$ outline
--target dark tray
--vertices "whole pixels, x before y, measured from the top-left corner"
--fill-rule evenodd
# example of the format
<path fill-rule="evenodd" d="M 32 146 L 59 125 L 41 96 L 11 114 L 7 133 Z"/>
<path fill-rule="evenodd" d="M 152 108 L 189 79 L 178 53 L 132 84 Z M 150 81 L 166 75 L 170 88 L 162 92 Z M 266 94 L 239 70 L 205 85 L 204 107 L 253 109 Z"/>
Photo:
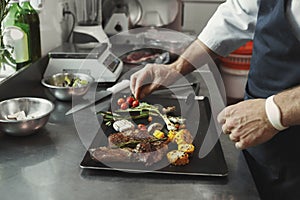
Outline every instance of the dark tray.
<path fill-rule="evenodd" d="M 194 137 L 193 143 L 195 147 L 195 151 L 190 159 L 190 163 L 184 166 L 178 166 L 168 165 L 166 158 L 157 163 L 147 167 L 142 164 L 136 163 L 102 163 L 92 159 L 88 151 L 86 153 L 80 165 L 84 169 L 109 170 L 113 170 L 142 173 L 144 172 L 170 174 L 206 176 L 227 176 L 228 171 L 221 145 L 218 140 L 210 152 L 203 158 L 199 158 L 199 154 L 200 148 L 207 133 L 208 134 L 218 134 L 215 127 L 209 125 L 211 115 L 210 104 L 207 98 L 203 100 L 193 102 L 192 105 L 186 106 L 185 100 L 169 99 L 168 97 L 164 98 L 152 98 L 151 96 L 144 101 L 153 104 L 159 104 L 165 106 L 163 107 L 174 105 L 179 108 L 174 115 L 181 115 L 187 119 L 187 127 Z M 102 123 L 102 128 L 96 136 L 93 141 L 90 148 L 94 148 L 107 145 L 107 139 L 105 136 L 115 132 L 112 127 L 108 127 Z M 100 122 L 102 120 L 100 116 Z"/>

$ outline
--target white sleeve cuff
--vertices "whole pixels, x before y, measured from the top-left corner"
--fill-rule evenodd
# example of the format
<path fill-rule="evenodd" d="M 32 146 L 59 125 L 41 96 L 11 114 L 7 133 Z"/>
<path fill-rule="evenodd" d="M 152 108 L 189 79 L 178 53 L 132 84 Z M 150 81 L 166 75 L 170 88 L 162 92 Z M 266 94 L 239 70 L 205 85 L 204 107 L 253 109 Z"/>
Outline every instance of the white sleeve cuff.
<path fill-rule="evenodd" d="M 287 129 L 288 127 L 283 126 L 281 122 L 281 114 L 280 110 L 273 100 L 274 96 L 274 94 L 266 99 L 265 105 L 265 109 L 269 122 L 271 123 L 273 127 L 279 131 L 281 131 Z"/>

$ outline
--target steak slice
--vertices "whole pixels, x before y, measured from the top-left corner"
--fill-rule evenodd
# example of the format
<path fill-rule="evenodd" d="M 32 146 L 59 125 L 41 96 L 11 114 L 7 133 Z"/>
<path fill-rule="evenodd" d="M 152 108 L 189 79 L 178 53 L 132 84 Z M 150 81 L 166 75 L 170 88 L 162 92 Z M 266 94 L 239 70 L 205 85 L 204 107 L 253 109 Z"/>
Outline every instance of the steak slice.
<path fill-rule="evenodd" d="M 131 137 L 126 135 L 125 134 L 121 132 L 122 133 L 115 133 L 108 136 L 108 141 L 109 147 L 113 148 L 117 148 L 117 147 L 121 145 L 119 144 L 125 143 L 130 141 Z"/>
<path fill-rule="evenodd" d="M 128 132 L 124 132 L 116 133 L 109 135 L 108 140 L 108 147 L 101 147 L 94 149 L 89 150 L 92 159 L 102 162 L 125 162 L 142 163 L 146 166 L 149 166 L 160 161 L 166 154 L 168 150 L 168 140 L 159 139 L 149 135 L 148 131 L 142 131 L 137 129 Z"/>
<path fill-rule="evenodd" d="M 151 52 L 148 50 L 138 50 L 140 51 L 135 51 L 128 54 L 123 60 L 123 62 L 131 64 L 137 64 L 148 60 L 155 59 L 159 54 Z"/>
<path fill-rule="evenodd" d="M 160 161 L 166 154 L 168 150 L 168 148 L 167 144 L 163 143 L 160 144 L 160 145 L 156 147 L 154 151 L 146 152 L 139 152 L 139 151 L 135 149 L 125 148 L 119 148 L 101 147 L 94 149 L 90 149 L 89 152 L 92 158 L 93 159 L 97 161 L 104 162 L 114 162 L 135 163 L 142 163 L 146 166 L 149 166 Z"/>
<path fill-rule="evenodd" d="M 151 144 L 151 147 L 153 151 L 139 152 L 138 151 L 135 155 L 134 153 L 133 155 L 137 161 L 145 164 L 145 166 L 150 166 L 153 164 L 158 162 L 163 159 L 163 158 L 166 154 L 168 150 L 168 145 L 165 143 L 160 143 L 159 145 L 154 148 L 153 149 L 153 144 Z"/>
<path fill-rule="evenodd" d="M 134 162 L 133 153 L 127 149 L 115 148 L 104 147 L 100 147 L 95 149 L 90 149 L 89 152 L 92 158 L 93 159 L 102 162 Z"/>
<path fill-rule="evenodd" d="M 143 141 L 149 141 L 153 139 L 154 139 L 154 137 L 149 135 L 147 131 L 143 131 L 136 129 L 137 130 L 132 130 L 125 132 L 121 132 L 112 134 L 108 136 L 108 141 L 109 147 L 113 148 L 122 147 L 124 144 L 132 142 L 132 145 L 134 145 L 134 147 L 139 143 Z M 135 146 L 134 144 L 135 142 Z"/>

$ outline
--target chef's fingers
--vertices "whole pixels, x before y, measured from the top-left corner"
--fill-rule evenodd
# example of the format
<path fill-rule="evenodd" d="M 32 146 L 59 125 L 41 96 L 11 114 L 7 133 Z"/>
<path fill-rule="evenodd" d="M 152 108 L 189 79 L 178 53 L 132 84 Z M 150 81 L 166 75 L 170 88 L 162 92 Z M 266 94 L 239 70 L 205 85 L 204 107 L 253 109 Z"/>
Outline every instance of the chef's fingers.
<path fill-rule="evenodd" d="M 149 78 L 148 72 L 144 70 L 141 70 L 132 75 L 132 83 L 133 81 L 131 88 L 132 86 L 132 93 L 134 94 L 135 98 L 140 99 L 144 97 L 146 95 L 144 95 L 142 90 L 145 85 L 146 85 Z"/>
<path fill-rule="evenodd" d="M 229 134 L 229 139 L 234 142 L 238 142 L 239 140 L 240 139 L 233 134 Z"/>
<path fill-rule="evenodd" d="M 240 137 L 240 139 L 235 145 L 237 149 L 245 149 L 249 147 L 254 146 L 260 143 L 257 139 L 257 136 L 256 135 L 252 133 L 252 134 L 243 135 L 243 137 Z"/>
<path fill-rule="evenodd" d="M 235 145 L 236 149 L 241 149 L 239 150 L 243 149 L 242 146 L 242 142 L 240 141 L 238 142 L 236 142 Z"/>
<path fill-rule="evenodd" d="M 225 122 L 222 126 L 222 130 L 224 134 L 230 134 L 231 132 L 230 128 L 228 127 L 226 123 Z"/>
<path fill-rule="evenodd" d="M 152 83 L 150 84 L 144 85 L 141 89 L 140 98 L 144 98 L 144 97 L 149 95 L 154 91 L 158 89 L 161 85 L 160 84 Z"/>
<path fill-rule="evenodd" d="M 247 148 L 251 146 L 252 146 L 256 145 L 252 143 L 248 140 L 246 139 L 241 139 L 241 140 L 235 143 L 235 147 L 238 149 L 242 150 Z"/>
<path fill-rule="evenodd" d="M 248 132 L 247 134 L 243 134 L 243 135 L 239 137 L 240 139 L 236 145 L 240 149 L 245 149 L 250 147 L 253 146 L 257 145 L 265 141 L 263 140 L 259 137 L 259 136 L 252 132 Z"/>
<path fill-rule="evenodd" d="M 217 119 L 220 124 L 224 124 L 226 122 L 225 111 L 226 108 L 224 109 L 218 114 Z"/>
<path fill-rule="evenodd" d="M 136 81 L 136 76 L 133 74 L 130 78 L 130 88 L 131 92 L 135 97 L 135 93 Z"/>
<path fill-rule="evenodd" d="M 136 85 L 135 86 L 134 91 L 132 92 L 135 98 L 137 99 L 141 99 L 141 93 L 140 95 L 141 91 L 141 87 Z"/>

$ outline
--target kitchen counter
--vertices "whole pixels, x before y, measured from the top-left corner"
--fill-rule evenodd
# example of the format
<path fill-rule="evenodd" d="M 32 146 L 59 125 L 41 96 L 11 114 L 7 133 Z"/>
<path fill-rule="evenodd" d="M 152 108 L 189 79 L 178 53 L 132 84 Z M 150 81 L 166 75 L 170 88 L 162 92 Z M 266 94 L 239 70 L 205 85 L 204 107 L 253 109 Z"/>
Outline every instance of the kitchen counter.
<path fill-rule="evenodd" d="M 187 199 L 191 200 L 208 199 L 222 200 L 235 199 L 241 200 L 258 199 L 258 193 L 246 163 L 240 151 L 236 150 L 233 145 L 226 136 L 221 136 L 220 140 L 228 167 L 228 175 L 224 177 L 192 176 L 129 173 L 110 171 L 83 170 L 79 166 L 87 150 L 78 135 L 72 115 L 65 117 L 65 112 L 72 107 L 72 103 L 56 101 L 41 85 L 40 81 L 48 61 L 47 56 L 27 68 L 19 72 L 0 85 L 0 100 L 22 96 L 33 96 L 47 98 L 53 101 L 56 107 L 47 124 L 40 132 L 34 135 L 25 137 L 13 137 L 0 133 L 0 188 L 1 200 L 21 199 L 26 200 L 69 200 L 78 199 L 82 200 L 99 199 L 108 199 L 112 200 L 129 199 L 159 200 L 164 199 Z"/>

